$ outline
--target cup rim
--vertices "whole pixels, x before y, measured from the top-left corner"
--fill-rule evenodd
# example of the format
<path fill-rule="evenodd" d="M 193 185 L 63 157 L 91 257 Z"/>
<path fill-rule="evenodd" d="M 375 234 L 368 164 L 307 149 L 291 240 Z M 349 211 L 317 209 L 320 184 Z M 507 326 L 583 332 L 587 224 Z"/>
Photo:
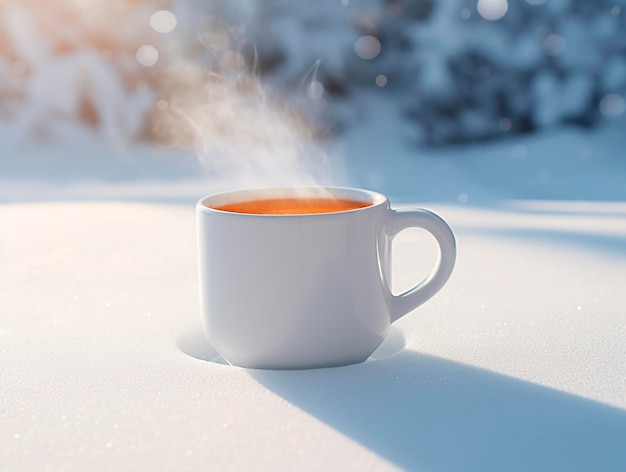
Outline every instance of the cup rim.
<path fill-rule="evenodd" d="M 282 186 L 278 187 L 265 187 L 249 188 L 218 192 L 204 196 L 196 204 L 197 211 L 206 214 L 218 214 L 242 217 L 251 217 L 268 218 L 275 217 L 282 218 L 305 217 L 314 217 L 336 215 L 365 211 L 383 206 L 388 205 L 388 198 L 381 193 L 365 189 L 341 186 Z M 348 198 L 372 204 L 364 207 L 347 210 L 319 213 L 289 214 L 273 214 L 243 213 L 220 210 L 208 205 L 209 200 L 222 200 L 214 205 L 234 203 L 247 200 L 240 197 L 248 195 L 252 200 L 279 194 L 292 194 L 299 192 L 314 192 L 325 191 L 333 193 L 341 198 Z"/>

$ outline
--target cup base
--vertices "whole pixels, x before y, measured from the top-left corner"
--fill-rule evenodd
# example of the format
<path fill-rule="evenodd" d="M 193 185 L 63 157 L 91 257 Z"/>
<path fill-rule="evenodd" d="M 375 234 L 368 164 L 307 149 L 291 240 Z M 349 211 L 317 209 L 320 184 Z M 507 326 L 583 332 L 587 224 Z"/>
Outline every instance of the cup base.
<path fill-rule="evenodd" d="M 266 367 L 240 366 L 227 362 L 217 351 L 212 345 L 200 327 L 193 327 L 186 330 L 177 338 L 176 343 L 179 350 L 190 357 L 215 364 L 252 369 L 267 370 L 306 370 L 347 366 L 367 362 L 384 360 L 391 357 L 402 350 L 406 345 L 404 336 L 401 330 L 391 325 L 388 334 L 376 350 L 369 357 L 352 362 L 339 363 L 320 365 L 280 367 Z"/>

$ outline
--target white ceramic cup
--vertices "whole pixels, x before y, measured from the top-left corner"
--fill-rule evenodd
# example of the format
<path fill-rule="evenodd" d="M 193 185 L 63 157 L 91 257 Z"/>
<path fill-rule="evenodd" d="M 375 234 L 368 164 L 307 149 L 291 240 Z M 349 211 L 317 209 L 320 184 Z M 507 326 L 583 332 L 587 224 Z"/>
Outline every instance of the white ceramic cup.
<path fill-rule="evenodd" d="M 205 332 L 214 347 L 229 364 L 250 368 L 281 369 L 320 368 L 358 363 L 367 359 L 383 341 L 392 323 L 425 302 L 441 289 L 452 273 L 456 256 L 455 238 L 448 225 L 437 215 L 423 209 L 393 210 L 385 196 L 371 191 L 346 188 L 277 188 L 227 192 L 202 198 L 197 205 L 200 293 Z M 390 287 L 392 238 L 401 231 L 412 227 L 422 228 L 434 235 L 439 247 L 439 257 L 429 276 L 415 287 L 400 295 L 392 295 Z M 244 214 L 214 209 L 222 205 L 256 199 L 295 197 L 319 197 L 320 193 L 372 204 L 366 207 L 340 212 L 297 215 Z"/>

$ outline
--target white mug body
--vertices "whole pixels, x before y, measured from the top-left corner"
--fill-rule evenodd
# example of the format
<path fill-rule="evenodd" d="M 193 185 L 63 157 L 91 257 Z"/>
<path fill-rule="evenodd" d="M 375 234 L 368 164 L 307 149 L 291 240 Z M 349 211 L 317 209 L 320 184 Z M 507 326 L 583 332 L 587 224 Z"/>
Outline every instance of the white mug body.
<path fill-rule="evenodd" d="M 320 188 L 297 188 L 236 191 L 206 197 L 197 204 L 200 295 L 204 328 L 213 347 L 231 364 L 247 368 L 290 369 L 329 367 L 357 363 L 366 360 L 384 339 L 393 320 L 401 316 L 394 312 L 398 299 L 390 291 L 390 260 L 391 242 L 395 233 L 389 219 L 393 214 L 387 198 L 380 194 L 359 189 L 327 188 L 322 191 L 335 197 L 366 202 L 369 206 L 346 211 L 300 215 L 244 214 L 215 209 L 221 205 L 249 200 L 290 196 L 319 196 Z"/>

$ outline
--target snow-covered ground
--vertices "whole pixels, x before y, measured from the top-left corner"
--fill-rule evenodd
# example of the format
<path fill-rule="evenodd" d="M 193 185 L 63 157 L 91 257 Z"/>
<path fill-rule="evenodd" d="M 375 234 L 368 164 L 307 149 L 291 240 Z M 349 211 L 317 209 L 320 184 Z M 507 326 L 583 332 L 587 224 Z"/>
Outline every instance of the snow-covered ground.
<path fill-rule="evenodd" d="M 109 149 L 95 136 L 66 127 L 64 142 L 14 142 L 11 128 L 0 126 L 0 451 L 0 470 L 197 470 L 216 469 L 271 470 L 626 470 L 626 300 L 623 288 L 626 274 L 626 125 L 616 120 L 597 130 L 562 129 L 490 144 L 426 150 L 415 146 L 412 127 L 382 95 L 356 101 L 354 126 L 342 138 L 326 145 L 336 184 L 362 186 L 387 193 L 396 204 L 417 203 L 435 210 L 450 223 L 458 238 L 458 264 L 448 285 L 433 300 L 395 324 L 387 340 L 371 360 L 361 365 L 307 372 L 252 372 L 222 364 L 200 331 L 195 256 L 194 201 L 230 183 L 208 178 L 194 157 L 133 144 L 122 152 Z M 415 280 L 414 266 L 425 268 L 433 259 L 431 239 L 415 233 L 399 236 L 394 260 L 396 289 L 408 288 Z"/>

